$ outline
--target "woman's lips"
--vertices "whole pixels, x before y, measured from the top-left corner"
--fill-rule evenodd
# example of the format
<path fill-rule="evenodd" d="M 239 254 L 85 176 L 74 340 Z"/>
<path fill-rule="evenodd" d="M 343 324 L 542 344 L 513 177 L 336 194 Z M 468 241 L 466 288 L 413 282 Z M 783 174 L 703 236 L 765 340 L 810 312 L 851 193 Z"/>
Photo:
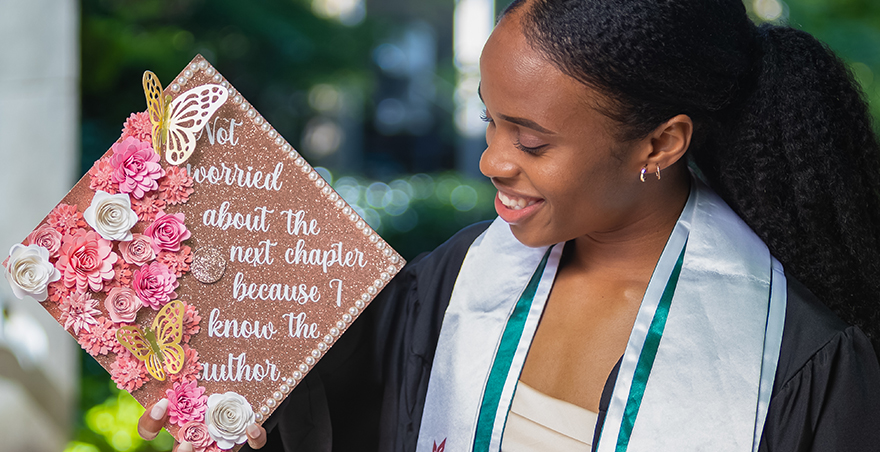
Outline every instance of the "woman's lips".
<path fill-rule="evenodd" d="M 506 223 L 518 223 L 535 212 L 543 203 L 543 199 L 517 196 L 498 191 L 495 200 L 495 207 L 497 212 Z"/>

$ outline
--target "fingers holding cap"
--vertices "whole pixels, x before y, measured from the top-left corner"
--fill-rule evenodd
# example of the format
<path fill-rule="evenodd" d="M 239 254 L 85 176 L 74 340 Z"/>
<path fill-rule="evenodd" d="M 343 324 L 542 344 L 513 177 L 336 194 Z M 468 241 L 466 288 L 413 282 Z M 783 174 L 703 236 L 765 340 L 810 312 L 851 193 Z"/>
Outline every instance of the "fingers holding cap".
<path fill-rule="evenodd" d="M 167 412 L 168 404 L 168 400 L 164 398 L 147 408 L 143 415 L 139 418 L 137 431 L 139 435 L 146 440 L 151 440 L 155 438 L 165 424 L 168 416 Z"/>

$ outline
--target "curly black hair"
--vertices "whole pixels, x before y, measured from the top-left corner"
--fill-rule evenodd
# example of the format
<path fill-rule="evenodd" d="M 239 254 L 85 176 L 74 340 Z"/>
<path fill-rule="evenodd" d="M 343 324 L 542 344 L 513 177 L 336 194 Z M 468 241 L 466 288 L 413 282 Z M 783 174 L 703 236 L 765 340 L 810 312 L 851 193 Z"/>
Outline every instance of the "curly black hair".
<path fill-rule="evenodd" d="M 880 354 L 880 151 L 864 97 L 843 62 L 829 48 L 804 31 L 770 24 L 754 25 L 740 0 L 533 0 L 523 14 L 524 32 L 531 45 L 563 72 L 603 94 L 610 103 L 603 113 L 621 124 L 621 139 L 639 139 L 676 114 L 687 114 L 694 122 L 694 134 L 688 154 L 713 188 L 765 242 L 775 257 L 843 320 L 864 330 Z M 523 7 L 525 0 L 516 0 L 504 13 Z"/>

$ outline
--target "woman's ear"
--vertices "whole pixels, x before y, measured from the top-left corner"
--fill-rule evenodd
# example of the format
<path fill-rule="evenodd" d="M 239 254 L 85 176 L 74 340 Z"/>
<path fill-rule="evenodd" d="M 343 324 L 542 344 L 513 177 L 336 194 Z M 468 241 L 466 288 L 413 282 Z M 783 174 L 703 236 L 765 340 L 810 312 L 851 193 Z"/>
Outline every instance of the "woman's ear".
<path fill-rule="evenodd" d="M 659 168 L 660 170 L 670 167 L 682 158 L 690 145 L 694 127 L 693 122 L 689 116 L 683 114 L 679 114 L 663 123 L 645 138 L 644 142 L 643 165 L 647 165 L 647 172 L 654 173 Z"/>

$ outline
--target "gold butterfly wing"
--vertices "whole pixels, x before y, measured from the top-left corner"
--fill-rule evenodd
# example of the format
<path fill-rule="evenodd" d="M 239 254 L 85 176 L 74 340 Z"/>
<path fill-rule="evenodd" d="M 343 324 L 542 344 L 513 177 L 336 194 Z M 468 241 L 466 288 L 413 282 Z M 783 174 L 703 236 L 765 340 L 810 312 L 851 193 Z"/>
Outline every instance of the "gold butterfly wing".
<path fill-rule="evenodd" d="M 213 115 L 228 100 L 228 90 L 220 85 L 212 84 L 205 84 L 189 90 L 181 94 L 170 103 L 168 117 L 166 125 L 168 131 L 165 152 L 166 161 L 170 164 L 179 165 L 185 162 L 192 154 L 195 148 L 198 135 Z"/>
<path fill-rule="evenodd" d="M 165 379 L 166 374 L 162 367 L 160 358 L 154 352 L 149 342 L 138 326 L 124 326 L 117 329 L 116 336 L 118 341 L 121 345 L 132 353 L 134 357 L 141 361 L 144 361 L 148 372 L 155 378 L 160 381 Z"/>
<path fill-rule="evenodd" d="M 181 346 L 179 345 L 182 339 L 183 323 L 185 311 L 185 304 L 179 300 L 174 300 L 164 306 L 153 320 L 152 327 L 156 335 L 156 341 L 164 363 L 164 367 L 167 372 L 171 374 L 177 374 L 182 370 L 184 362 L 184 352 Z"/>
<path fill-rule="evenodd" d="M 164 129 L 167 127 L 166 122 L 166 108 L 165 97 L 162 85 L 157 76 L 152 71 L 145 71 L 142 79 L 147 105 L 148 111 L 152 125 L 152 146 L 157 153 L 161 153 L 165 139 Z"/>

